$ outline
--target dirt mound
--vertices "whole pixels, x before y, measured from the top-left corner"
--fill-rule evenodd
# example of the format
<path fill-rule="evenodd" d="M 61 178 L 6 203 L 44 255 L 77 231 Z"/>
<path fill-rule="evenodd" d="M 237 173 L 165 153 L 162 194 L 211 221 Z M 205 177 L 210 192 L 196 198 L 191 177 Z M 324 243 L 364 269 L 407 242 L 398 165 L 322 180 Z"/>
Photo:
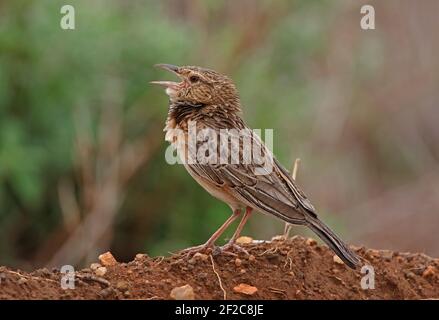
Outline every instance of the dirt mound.
<path fill-rule="evenodd" d="M 0 267 L 0 299 L 169 299 L 172 291 L 174 296 L 179 294 L 177 287 L 189 285 L 181 290 L 185 294 L 193 295 L 197 299 L 288 299 L 418 299 L 439 298 L 439 259 L 434 259 L 423 254 L 416 254 L 355 248 L 356 252 L 366 260 L 374 269 L 375 289 L 362 289 L 361 280 L 365 275 L 360 270 L 352 271 L 338 260 L 327 247 L 318 245 L 314 240 L 295 237 L 287 241 L 277 241 L 247 244 L 243 245 L 250 255 L 238 251 L 232 254 L 211 252 L 206 255 L 198 254 L 190 259 L 177 255 L 169 257 L 149 257 L 140 253 L 132 262 L 111 264 L 103 268 L 96 264 L 75 273 L 75 289 L 62 289 L 60 284 L 63 274 L 58 270 L 41 269 L 31 273 L 11 270 L 5 267 Z"/>

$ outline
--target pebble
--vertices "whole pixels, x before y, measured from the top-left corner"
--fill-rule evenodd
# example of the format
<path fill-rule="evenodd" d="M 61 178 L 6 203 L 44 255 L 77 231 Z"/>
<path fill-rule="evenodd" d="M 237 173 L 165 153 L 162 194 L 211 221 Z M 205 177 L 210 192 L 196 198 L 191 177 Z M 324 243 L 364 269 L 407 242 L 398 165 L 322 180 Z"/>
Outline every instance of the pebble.
<path fill-rule="evenodd" d="M 241 283 L 233 288 L 233 291 L 239 293 L 241 293 L 247 295 L 253 295 L 258 291 L 257 287 L 252 286 L 247 284 Z"/>
<path fill-rule="evenodd" d="M 119 291 L 124 292 L 128 290 L 128 283 L 125 281 L 122 280 L 117 282 L 116 287 Z"/>
<path fill-rule="evenodd" d="M 249 255 L 248 259 L 250 262 L 254 262 L 256 259 L 254 255 Z"/>
<path fill-rule="evenodd" d="M 386 250 L 382 252 L 382 257 L 388 262 L 390 262 L 392 259 L 394 255 L 392 251 L 388 250 Z"/>
<path fill-rule="evenodd" d="M 239 267 L 242 265 L 242 260 L 238 258 L 236 258 L 235 260 L 235 264 L 238 268 Z"/>
<path fill-rule="evenodd" d="M 101 264 L 97 263 L 93 263 L 90 265 L 90 269 L 94 271 L 95 270 L 97 270 L 100 266 L 101 268 Z"/>
<path fill-rule="evenodd" d="M 380 256 L 380 252 L 377 250 L 373 249 L 369 249 L 368 251 L 367 249 L 367 254 L 370 256 L 368 257 L 375 258 L 377 257 Z"/>
<path fill-rule="evenodd" d="M 198 252 L 194 254 L 193 258 L 198 259 L 196 260 L 207 261 L 208 259 L 208 255 L 200 253 L 201 252 Z"/>
<path fill-rule="evenodd" d="M 252 243 L 253 239 L 253 238 L 246 236 L 242 236 L 240 237 L 234 241 L 238 244 L 247 244 Z"/>
<path fill-rule="evenodd" d="M 438 270 L 433 266 L 429 265 L 424 271 L 422 275 L 425 278 L 431 277 L 437 274 L 438 272 Z"/>
<path fill-rule="evenodd" d="M 243 274 L 247 272 L 246 269 L 242 269 L 241 268 L 240 273 Z"/>
<path fill-rule="evenodd" d="M 107 271 L 107 268 L 105 267 L 99 267 L 94 271 L 97 276 L 101 277 L 105 275 Z"/>
<path fill-rule="evenodd" d="M 20 285 L 24 284 L 28 282 L 28 279 L 27 279 L 23 277 L 22 277 L 18 280 L 18 284 Z"/>
<path fill-rule="evenodd" d="M 207 261 L 208 259 L 208 255 L 204 254 L 198 252 L 198 253 L 195 254 L 188 262 L 191 264 L 196 264 L 197 261 Z"/>
<path fill-rule="evenodd" d="M 192 287 L 188 284 L 185 285 L 180 287 L 177 287 L 173 288 L 170 294 L 170 297 L 175 300 L 193 300 L 195 299 L 195 295 Z"/>
<path fill-rule="evenodd" d="M 413 272 L 409 271 L 405 271 L 407 272 L 404 272 L 407 279 L 415 279 L 416 277 L 416 276 Z"/>
<path fill-rule="evenodd" d="M 306 241 L 306 244 L 310 246 L 313 246 L 317 244 L 317 241 L 316 240 L 312 238 L 308 238 Z"/>
<path fill-rule="evenodd" d="M 147 255 L 139 253 L 137 255 L 136 253 L 135 260 L 141 260 Z"/>
<path fill-rule="evenodd" d="M 341 265 L 345 263 L 336 255 L 333 256 L 333 261 L 336 263 Z"/>
<path fill-rule="evenodd" d="M 114 291 L 114 289 L 110 287 L 103 289 L 99 292 L 99 295 L 103 298 L 108 298 Z"/>
<path fill-rule="evenodd" d="M 106 252 L 106 253 L 99 255 L 99 259 L 102 265 L 105 266 L 112 266 L 116 264 L 117 264 L 117 262 L 116 260 L 110 252 Z"/>

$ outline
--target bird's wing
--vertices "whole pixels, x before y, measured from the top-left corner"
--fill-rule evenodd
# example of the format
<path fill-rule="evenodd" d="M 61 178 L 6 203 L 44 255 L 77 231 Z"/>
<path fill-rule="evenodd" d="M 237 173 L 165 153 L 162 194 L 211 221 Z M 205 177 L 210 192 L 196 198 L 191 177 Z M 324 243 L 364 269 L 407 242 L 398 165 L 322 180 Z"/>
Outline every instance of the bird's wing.
<path fill-rule="evenodd" d="M 288 222 L 298 224 L 304 224 L 306 221 L 306 215 L 316 216 L 314 208 L 303 192 L 297 186 L 285 168 L 273 157 L 271 153 L 257 135 L 250 131 L 252 145 L 256 148 L 260 148 L 262 157 L 268 163 L 257 165 L 251 161 L 244 161 L 245 159 L 241 151 L 239 163 L 235 164 L 229 162 L 225 164 L 201 164 L 197 163 L 189 165 L 189 169 L 199 176 L 220 188 L 224 188 L 231 192 L 235 197 L 245 204 L 262 212 L 272 214 Z"/>

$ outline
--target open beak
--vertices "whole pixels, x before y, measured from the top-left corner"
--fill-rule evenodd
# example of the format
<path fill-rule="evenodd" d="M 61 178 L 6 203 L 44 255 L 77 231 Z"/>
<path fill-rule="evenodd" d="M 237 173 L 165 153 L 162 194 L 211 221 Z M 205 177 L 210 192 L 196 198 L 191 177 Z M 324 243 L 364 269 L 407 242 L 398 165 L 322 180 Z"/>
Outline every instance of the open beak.
<path fill-rule="evenodd" d="M 179 72 L 179 67 L 177 66 L 172 65 L 168 64 L 157 64 L 153 66 L 172 72 L 172 73 L 176 74 L 180 79 L 181 77 L 181 76 Z M 175 89 L 177 88 L 179 84 L 178 82 L 168 81 L 150 81 L 151 84 L 155 84 L 163 86 L 167 88 Z"/>

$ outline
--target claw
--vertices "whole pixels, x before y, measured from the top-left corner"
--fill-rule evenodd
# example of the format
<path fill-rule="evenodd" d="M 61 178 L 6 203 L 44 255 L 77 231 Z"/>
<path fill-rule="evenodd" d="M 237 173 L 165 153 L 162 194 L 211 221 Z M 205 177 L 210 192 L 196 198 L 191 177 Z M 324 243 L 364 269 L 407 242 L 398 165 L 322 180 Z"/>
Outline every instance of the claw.
<path fill-rule="evenodd" d="M 212 251 L 214 250 L 214 245 L 206 243 L 207 244 L 204 244 L 188 248 L 185 249 L 180 251 L 179 254 L 184 256 L 182 257 L 184 258 L 189 258 L 195 254 L 199 252 L 208 252 L 209 250 Z"/>
<path fill-rule="evenodd" d="M 227 250 L 234 249 L 239 252 L 241 252 L 247 255 L 250 255 L 248 251 L 242 247 L 233 242 L 230 242 L 225 245 L 221 247 L 220 248 L 221 252 L 223 252 L 223 253 L 236 256 L 236 254 L 232 252 L 230 252 Z"/>

